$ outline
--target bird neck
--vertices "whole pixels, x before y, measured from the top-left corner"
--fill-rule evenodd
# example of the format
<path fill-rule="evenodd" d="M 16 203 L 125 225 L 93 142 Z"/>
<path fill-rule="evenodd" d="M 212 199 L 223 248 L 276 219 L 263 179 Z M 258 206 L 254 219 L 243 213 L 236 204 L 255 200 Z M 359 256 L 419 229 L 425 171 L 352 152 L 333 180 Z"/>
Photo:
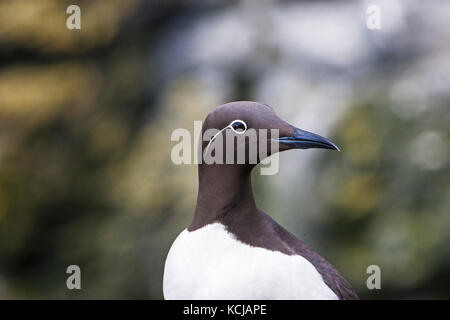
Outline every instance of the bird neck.
<path fill-rule="evenodd" d="M 251 174 L 252 166 L 241 165 L 211 164 L 213 165 L 202 164 L 198 166 L 199 174 L 199 185 L 197 203 L 193 220 L 188 229 L 190 231 L 198 229 L 208 224 L 220 221 L 222 219 L 231 215 L 240 215 L 240 216 L 257 214 L 258 210 L 254 199 L 251 181 Z"/>

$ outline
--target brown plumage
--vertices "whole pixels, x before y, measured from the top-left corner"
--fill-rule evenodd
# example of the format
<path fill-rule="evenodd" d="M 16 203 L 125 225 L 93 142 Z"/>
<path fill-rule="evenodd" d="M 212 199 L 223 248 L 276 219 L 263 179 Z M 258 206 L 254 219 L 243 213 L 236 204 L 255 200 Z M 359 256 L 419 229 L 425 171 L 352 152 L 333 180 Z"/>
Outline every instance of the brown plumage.
<path fill-rule="evenodd" d="M 201 163 L 199 167 L 199 186 L 197 204 L 193 221 L 187 231 L 194 231 L 214 222 L 220 222 L 241 242 L 253 246 L 281 252 L 288 255 L 300 255 L 309 261 L 319 272 L 327 286 L 336 294 L 339 299 L 359 299 L 349 284 L 331 264 L 278 224 L 271 218 L 257 207 L 253 194 L 251 180 L 251 172 L 256 164 L 209 164 Z M 269 106 L 253 102 L 240 101 L 227 104 L 216 109 L 209 114 L 203 126 L 203 132 L 208 129 L 213 128 L 220 130 L 236 119 L 244 120 L 249 128 L 260 129 L 279 129 L 280 145 L 280 151 L 291 149 L 319 148 L 338 149 L 332 142 L 326 139 L 294 127 L 279 118 Z M 202 141 L 202 151 L 208 145 L 208 141 Z M 232 133 L 224 131 L 223 135 Z"/>

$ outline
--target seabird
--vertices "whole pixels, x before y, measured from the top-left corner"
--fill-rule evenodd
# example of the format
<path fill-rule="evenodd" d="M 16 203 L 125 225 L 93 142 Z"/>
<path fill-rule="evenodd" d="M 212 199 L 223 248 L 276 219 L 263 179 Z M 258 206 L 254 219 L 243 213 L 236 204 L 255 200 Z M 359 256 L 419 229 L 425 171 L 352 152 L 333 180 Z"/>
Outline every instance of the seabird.
<path fill-rule="evenodd" d="M 164 272 L 163 291 L 165 299 L 245 299 L 249 300 L 264 299 L 359 299 L 349 284 L 333 266 L 258 208 L 254 199 L 251 182 L 251 171 L 257 165 L 252 163 L 234 164 L 204 163 L 198 165 L 199 183 L 197 202 L 194 217 L 189 227 L 181 232 L 171 247 L 166 260 Z M 250 129 L 278 129 L 279 150 L 318 148 L 339 150 L 337 146 L 329 140 L 320 136 L 297 128 L 280 119 L 269 105 L 248 101 L 239 101 L 225 104 L 216 108 L 207 116 L 202 128 L 202 133 L 209 129 L 215 129 L 219 131 L 210 141 L 202 141 L 200 150 L 205 151 L 219 134 L 226 138 L 241 134 Z"/>

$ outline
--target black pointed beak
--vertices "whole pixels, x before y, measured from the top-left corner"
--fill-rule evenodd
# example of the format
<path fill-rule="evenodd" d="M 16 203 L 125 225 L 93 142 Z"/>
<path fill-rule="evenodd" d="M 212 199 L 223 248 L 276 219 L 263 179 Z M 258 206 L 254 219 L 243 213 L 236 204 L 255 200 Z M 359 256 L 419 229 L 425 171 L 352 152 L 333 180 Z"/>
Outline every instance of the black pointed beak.
<path fill-rule="evenodd" d="M 300 149 L 317 148 L 330 149 L 340 151 L 340 150 L 334 143 L 327 139 L 319 135 L 294 127 L 293 126 L 294 132 L 292 136 L 284 137 L 279 138 L 279 142 L 285 144 L 291 149 Z"/>

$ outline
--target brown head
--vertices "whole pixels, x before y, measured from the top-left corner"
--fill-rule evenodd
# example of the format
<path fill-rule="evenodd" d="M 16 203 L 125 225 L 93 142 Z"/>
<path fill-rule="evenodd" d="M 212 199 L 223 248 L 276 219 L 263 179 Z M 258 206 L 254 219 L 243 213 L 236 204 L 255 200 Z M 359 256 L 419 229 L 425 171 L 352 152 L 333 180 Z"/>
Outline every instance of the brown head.
<path fill-rule="evenodd" d="M 225 104 L 216 108 L 207 117 L 203 125 L 201 147 L 204 157 L 215 155 L 215 160 L 229 164 L 237 164 L 237 155 L 240 150 L 243 154 L 244 163 L 240 162 L 239 164 L 255 165 L 266 157 L 276 152 L 294 149 L 321 148 L 339 150 L 337 146 L 327 139 L 315 134 L 296 128 L 278 117 L 270 106 L 256 102 L 246 101 L 239 101 Z M 226 161 L 226 155 L 231 152 L 235 156 L 228 159 L 233 161 Z M 206 163 L 213 163 L 212 159 Z M 253 151 L 256 157 L 252 158 Z M 217 155 L 218 151 L 222 154 Z"/>

